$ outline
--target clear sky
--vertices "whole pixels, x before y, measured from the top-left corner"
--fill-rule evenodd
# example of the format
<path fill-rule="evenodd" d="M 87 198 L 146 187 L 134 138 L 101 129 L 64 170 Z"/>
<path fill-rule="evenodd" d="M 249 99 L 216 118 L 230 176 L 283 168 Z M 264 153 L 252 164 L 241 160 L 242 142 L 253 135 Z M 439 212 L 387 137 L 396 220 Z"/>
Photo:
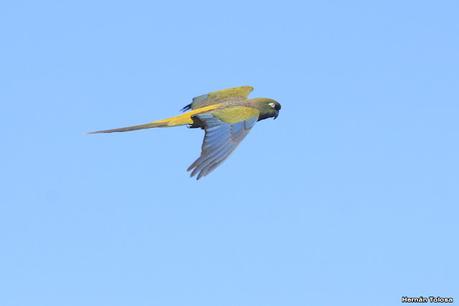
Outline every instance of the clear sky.
<path fill-rule="evenodd" d="M 458 231 L 459 199 L 459 3 L 455 1 L 63 1 L 3 1 L 0 5 L 1 192 L 0 197 L 0 306 L 155 306 L 400 305 L 401 296 L 433 295 L 459 297 Z M 175 115 L 191 98 L 211 91 L 242 85 L 254 85 L 253 97 L 271 97 L 283 104 L 279 119 L 260 121 L 232 156 L 220 168 L 200 181 L 189 178 L 185 170 L 199 154 L 203 132 L 184 127 L 105 135 L 85 135 L 86 131 L 124 126 Z"/>

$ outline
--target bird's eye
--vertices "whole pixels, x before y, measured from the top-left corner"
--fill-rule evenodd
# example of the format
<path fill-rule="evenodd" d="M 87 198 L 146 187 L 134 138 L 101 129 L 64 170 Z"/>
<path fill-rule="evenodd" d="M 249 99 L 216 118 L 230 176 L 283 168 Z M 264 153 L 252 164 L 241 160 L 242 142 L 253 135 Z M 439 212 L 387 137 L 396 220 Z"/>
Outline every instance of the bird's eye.
<path fill-rule="evenodd" d="M 269 105 L 273 108 L 275 109 L 275 103 L 272 102 L 267 105 Z"/>

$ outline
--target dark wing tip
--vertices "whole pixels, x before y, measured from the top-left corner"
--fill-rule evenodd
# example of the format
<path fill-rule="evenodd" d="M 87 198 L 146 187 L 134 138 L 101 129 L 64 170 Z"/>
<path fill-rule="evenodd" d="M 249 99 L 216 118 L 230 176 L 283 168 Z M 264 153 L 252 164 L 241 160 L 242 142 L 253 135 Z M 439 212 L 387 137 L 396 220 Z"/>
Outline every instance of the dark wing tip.
<path fill-rule="evenodd" d="M 185 112 L 191 109 L 192 105 L 191 103 L 185 106 L 181 109 L 181 112 Z"/>

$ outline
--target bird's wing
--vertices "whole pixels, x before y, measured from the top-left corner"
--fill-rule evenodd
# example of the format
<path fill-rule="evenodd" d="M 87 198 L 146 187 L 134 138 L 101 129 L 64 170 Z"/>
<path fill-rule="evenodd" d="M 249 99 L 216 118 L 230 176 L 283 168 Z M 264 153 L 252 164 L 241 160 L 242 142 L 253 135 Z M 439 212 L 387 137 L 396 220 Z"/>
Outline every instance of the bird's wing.
<path fill-rule="evenodd" d="M 253 91 L 253 87 L 249 86 L 242 86 L 233 88 L 225 89 L 213 92 L 193 98 L 192 103 L 189 104 L 182 108 L 182 111 L 187 111 L 191 109 L 195 109 L 210 105 L 224 102 L 228 100 L 233 99 L 246 100 L 249 94 Z"/>
<path fill-rule="evenodd" d="M 197 175 L 197 179 L 207 175 L 217 167 L 232 153 L 258 120 L 259 110 L 248 107 L 236 106 L 211 112 L 196 115 L 195 119 L 201 123 L 205 130 L 205 135 L 202 146 L 200 157 L 186 170 L 191 172 L 191 177 Z"/>

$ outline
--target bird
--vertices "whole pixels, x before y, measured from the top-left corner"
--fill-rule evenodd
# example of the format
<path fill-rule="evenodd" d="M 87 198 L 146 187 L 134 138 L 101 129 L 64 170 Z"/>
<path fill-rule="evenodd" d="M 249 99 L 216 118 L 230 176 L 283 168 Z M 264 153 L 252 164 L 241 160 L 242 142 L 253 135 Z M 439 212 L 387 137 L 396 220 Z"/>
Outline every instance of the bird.
<path fill-rule="evenodd" d="M 277 119 L 282 104 L 270 98 L 247 98 L 254 88 L 250 86 L 241 86 L 216 91 L 193 98 L 191 103 L 181 109 L 183 114 L 172 117 L 143 124 L 119 128 L 89 132 L 91 134 L 123 132 L 162 127 L 188 126 L 190 128 L 201 128 L 205 132 L 200 155 L 187 169 L 192 177 L 196 176 L 197 181 L 215 170 L 237 147 L 250 131 L 257 121 L 270 118 Z"/>

